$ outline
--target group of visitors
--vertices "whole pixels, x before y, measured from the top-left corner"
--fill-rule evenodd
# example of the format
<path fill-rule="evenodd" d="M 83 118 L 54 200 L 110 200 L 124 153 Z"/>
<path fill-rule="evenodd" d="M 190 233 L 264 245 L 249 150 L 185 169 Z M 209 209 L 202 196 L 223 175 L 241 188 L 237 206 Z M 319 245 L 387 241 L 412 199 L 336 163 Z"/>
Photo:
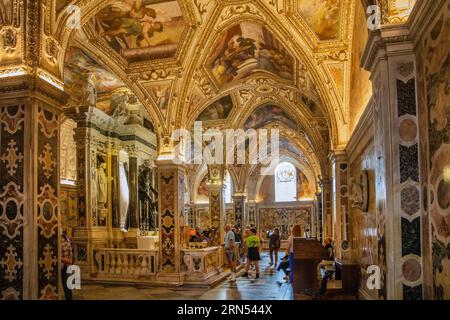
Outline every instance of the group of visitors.
<path fill-rule="evenodd" d="M 236 245 L 242 246 L 245 259 L 245 271 L 242 276 L 249 277 L 249 271 L 252 266 L 255 270 L 255 279 L 259 279 L 260 275 L 259 264 L 259 260 L 261 260 L 262 244 L 261 238 L 255 225 L 248 225 L 242 233 L 239 226 L 232 227 L 226 224 L 224 228 L 225 234 L 225 251 L 231 270 L 230 282 L 236 282 L 236 268 L 237 262 Z M 284 280 L 288 283 L 293 283 L 293 275 L 294 251 L 293 245 L 294 238 L 303 236 L 301 226 L 297 225 L 292 227 L 291 232 L 286 242 L 286 247 L 284 251 L 284 255 L 279 264 L 278 263 L 279 252 L 281 248 L 281 239 L 280 230 L 277 228 L 267 231 L 266 236 L 268 240 L 270 262 L 269 267 L 275 266 L 277 271 L 283 271 L 285 275 Z M 331 239 L 326 239 L 324 246 L 328 253 L 328 260 L 334 261 L 334 252 Z M 305 230 L 305 236 L 309 236 L 309 230 Z"/>
<path fill-rule="evenodd" d="M 260 253 L 262 250 L 262 242 L 258 234 L 258 232 L 255 226 L 251 224 L 247 226 L 243 232 L 240 229 L 239 225 L 232 227 L 228 224 L 224 226 L 225 236 L 225 252 L 231 271 L 230 282 L 236 282 L 236 271 L 237 259 L 236 250 L 243 252 L 246 259 L 245 264 L 245 272 L 242 277 L 248 277 L 250 268 L 254 266 L 255 272 L 255 278 L 259 279 L 259 260 L 261 260 Z"/>
<path fill-rule="evenodd" d="M 189 241 L 190 242 L 208 242 L 211 240 L 211 236 L 213 232 L 211 228 L 210 229 L 202 230 L 201 231 L 199 227 L 195 227 L 197 228 L 190 230 Z"/>

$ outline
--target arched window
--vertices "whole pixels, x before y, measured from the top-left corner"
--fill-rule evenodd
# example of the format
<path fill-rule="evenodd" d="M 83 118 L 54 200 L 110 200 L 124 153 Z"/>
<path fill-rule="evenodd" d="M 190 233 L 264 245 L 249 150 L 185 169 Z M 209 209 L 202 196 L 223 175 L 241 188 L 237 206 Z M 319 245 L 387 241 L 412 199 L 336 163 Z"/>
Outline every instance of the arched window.
<path fill-rule="evenodd" d="M 287 162 L 283 162 L 278 165 L 275 170 L 275 202 L 283 202 L 296 201 L 297 193 L 297 181 L 296 170 L 293 164 Z"/>
<path fill-rule="evenodd" d="M 227 171 L 225 178 L 225 180 L 224 185 L 225 183 L 224 197 L 225 203 L 231 203 L 232 201 L 232 183 L 231 178 L 229 173 Z"/>

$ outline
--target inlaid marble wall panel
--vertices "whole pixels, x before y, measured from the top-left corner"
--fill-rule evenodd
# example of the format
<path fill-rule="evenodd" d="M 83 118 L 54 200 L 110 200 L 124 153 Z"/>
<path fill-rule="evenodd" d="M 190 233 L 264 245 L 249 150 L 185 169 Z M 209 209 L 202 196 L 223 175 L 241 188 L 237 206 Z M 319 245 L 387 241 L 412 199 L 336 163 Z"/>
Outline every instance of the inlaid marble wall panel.
<path fill-rule="evenodd" d="M 386 201 L 387 193 L 385 173 L 386 173 L 386 166 L 383 160 L 384 149 L 383 148 L 383 138 L 385 131 L 382 121 L 383 117 L 384 117 L 381 102 L 381 94 L 375 91 L 374 96 L 374 153 L 376 158 L 375 169 L 375 188 L 376 206 L 377 226 L 376 230 L 378 246 L 377 250 L 378 256 L 378 265 L 381 271 L 381 279 L 380 283 L 381 287 L 378 291 L 379 299 L 387 299 L 387 278 L 386 241 Z M 376 83 L 378 80 L 374 80 Z"/>
<path fill-rule="evenodd" d="M 416 100 L 416 93 L 414 67 L 414 61 L 404 61 L 397 63 L 397 107 L 399 170 L 400 177 L 396 179 L 399 192 L 400 201 L 397 200 L 397 206 L 400 205 L 401 219 L 401 262 L 403 275 L 402 282 L 403 299 L 408 300 L 419 300 L 423 298 L 421 275 L 422 271 L 421 228 L 421 222 L 422 216 L 420 197 L 420 176 L 419 153 L 418 124 Z M 418 266 L 418 271 L 411 270 Z"/>
<path fill-rule="evenodd" d="M 228 224 L 233 225 L 235 224 L 235 220 L 233 208 L 231 207 L 229 207 L 225 209 L 225 216 L 226 218 L 225 223 Z"/>
<path fill-rule="evenodd" d="M 375 194 L 375 150 L 372 142 L 366 146 L 362 146 L 360 153 L 356 157 L 352 157 L 352 161 L 349 165 L 349 175 L 350 179 L 357 179 L 363 169 L 369 171 L 369 204 L 367 212 L 363 212 L 358 208 L 353 207 L 350 200 L 349 212 L 350 222 L 349 220 L 350 247 L 352 260 L 359 264 L 361 271 L 361 284 L 366 283 L 368 278 L 367 271 L 368 266 L 373 265 L 378 265 L 379 256 L 378 245 L 379 247 L 377 212 Z M 364 291 L 365 295 L 374 299 L 379 299 L 379 294 L 378 290 L 369 290 L 365 285 L 361 285 L 360 290 Z"/>
<path fill-rule="evenodd" d="M 38 138 L 38 168 L 37 219 L 38 263 L 38 297 L 41 299 L 56 299 L 58 292 L 58 249 L 59 227 L 58 223 L 59 215 L 59 207 L 58 203 L 59 185 L 58 149 L 59 135 L 59 117 L 54 113 L 42 107 L 38 107 L 38 119 L 37 128 L 39 133 Z"/>
<path fill-rule="evenodd" d="M 164 170 L 159 173 L 159 179 L 160 215 L 160 232 L 161 254 L 160 260 L 161 272 L 169 273 L 176 271 L 176 265 L 175 248 L 176 244 L 175 231 L 176 228 L 175 223 L 176 209 L 175 204 L 178 199 L 174 198 L 176 195 L 174 191 L 177 183 L 177 176 L 175 170 Z"/>
<path fill-rule="evenodd" d="M 283 208 L 278 207 L 266 208 L 259 208 L 258 217 L 259 215 L 259 230 L 262 237 L 265 238 L 268 231 L 278 227 L 280 231 L 280 236 L 282 240 L 287 240 L 290 234 L 291 228 L 295 225 L 300 225 L 303 234 L 307 228 L 311 230 L 312 218 L 311 216 L 312 212 L 312 207 L 308 206 L 303 207 Z"/>
<path fill-rule="evenodd" d="M 198 222 L 197 225 L 201 230 L 205 230 L 209 228 L 210 228 L 211 220 L 208 207 L 202 207 L 200 208 L 196 208 L 195 210 Z"/>
<path fill-rule="evenodd" d="M 23 244 L 24 228 L 24 142 L 25 144 L 24 135 L 25 107 L 21 105 L 14 106 L 2 106 L 0 109 L 0 184 L 2 187 L 0 191 L 0 294 L 0 299 L 23 299 L 24 256 L 24 248 Z"/>
<path fill-rule="evenodd" d="M 450 300 L 450 294 L 450 90 L 450 1 L 446 0 L 440 11 L 436 15 L 426 31 L 423 35 L 419 45 L 417 58 L 419 115 L 421 128 L 420 132 L 421 140 L 420 150 L 422 159 L 421 172 L 425 179 L 422 184 L 421 192 L 423 196 L 424 206 L 426 210 L 423 221 L 424 227 L 423 247 L 426 264 L 424 268 L 425 278 L 425 293 L 427 298 Z M 414 230 L 414 226 L 409 227 Z"/>
<path fill-rule="evenodd" d="M 61 185 L 60 196 L 61 218 L 61 227 L 63 230 L 67 230 L 69 236 L 72 237 L 73 233 L 72 234 L 73 229 L 77 226 L 77 203 L 78 199 L 77 198 L 78 194 L 76 186 L 68 185 Z"/>

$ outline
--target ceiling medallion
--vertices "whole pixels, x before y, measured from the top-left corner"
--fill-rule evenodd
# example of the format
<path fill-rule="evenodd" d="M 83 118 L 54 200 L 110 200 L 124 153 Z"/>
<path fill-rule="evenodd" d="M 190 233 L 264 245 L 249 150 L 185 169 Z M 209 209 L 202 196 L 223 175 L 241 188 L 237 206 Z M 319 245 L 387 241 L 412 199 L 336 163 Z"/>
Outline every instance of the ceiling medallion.
<path fill-rule="evenodd" d="M 270 94 L 274 92 L 275 90 L 276 89 L 272 86 L 268 85 L 262 85 L 255 88 L 255 91 L 261 94 Z"/>

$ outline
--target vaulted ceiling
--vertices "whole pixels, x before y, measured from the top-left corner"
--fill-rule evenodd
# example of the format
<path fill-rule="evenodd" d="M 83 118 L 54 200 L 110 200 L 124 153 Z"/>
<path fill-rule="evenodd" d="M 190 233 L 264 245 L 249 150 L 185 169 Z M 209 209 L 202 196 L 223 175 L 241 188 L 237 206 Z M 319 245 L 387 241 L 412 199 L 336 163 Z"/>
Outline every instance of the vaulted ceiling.
<path fill-rule="evenodd" d="M 70 91 L 71 83 L 91 74 L 100 95 L 106 96 L 118 87 L 125 86 L 131 89 L 147 110 L 152 120 L 160 142 L 177 127 L 191 128 L 195 120 L 202 120 L 206 126 L 239 128 L 254 125 L 262 127 L 277 126 L 292 149 L 299 149 L 314 160 L 317 171 L 323 166 L 330 148 L 345 144 L 349 133 L 349 76 L 354 7 L 355 0 L 194 0 L 190 1 L 144 0 L 95 0 L 91 1 L 57 1 L 55 16 L 61 26 L 68 21 L 67 5 L 78 4 L 81 10 L 82 29 L 69 33 L 61 27 L 57 28 L 65 42 L 66 51 L 63 70 L 66 86 Z M 105 111 L 109 105 L 101 105 Z"/>

